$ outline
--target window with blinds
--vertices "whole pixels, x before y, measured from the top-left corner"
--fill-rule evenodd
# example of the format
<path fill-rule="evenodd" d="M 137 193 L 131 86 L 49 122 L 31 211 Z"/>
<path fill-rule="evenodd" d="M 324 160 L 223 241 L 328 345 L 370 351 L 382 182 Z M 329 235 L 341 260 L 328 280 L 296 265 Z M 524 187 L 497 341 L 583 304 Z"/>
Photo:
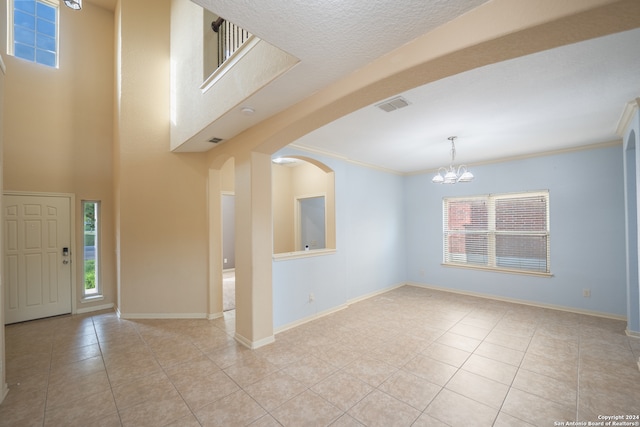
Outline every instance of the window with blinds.
<path fill-rule="evenodd" d="M 444 264 L 462 265 L 511 271 L 549 274 L 549 191 L 448 198 L 443 198 Z"/>

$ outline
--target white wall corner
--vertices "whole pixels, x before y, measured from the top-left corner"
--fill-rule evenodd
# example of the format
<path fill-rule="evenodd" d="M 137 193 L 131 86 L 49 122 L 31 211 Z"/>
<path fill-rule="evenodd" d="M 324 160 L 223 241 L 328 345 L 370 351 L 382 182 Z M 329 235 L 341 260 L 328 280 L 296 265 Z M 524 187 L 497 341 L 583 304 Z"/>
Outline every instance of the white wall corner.
<path fill-rule="evenodd" d="M 621 137 L 624 137 L 627 130 L 635 114 L 640 108 L 640 97 L 627 103 L 624 108 L 618 123 L 616 130 L 616 134 Z"/>
<path fill-rule="evenodd" d="M 208 314 L 207 319 L 210 320 L 214 320 L 220 318 L 224 316 L 224 312 L 218 312 L 216 313 L 212 313 Z"/>
<path fill-rule="evenodd" d="M 625 332 L 627 336 L 640 339 L 640 332 L 632 331 L 628 329 L 626 329 Z"/>
<path fill-rule="evenodd" d="M 2 386 L 2 388 L 0 392 L 0 404 L 1 404 L 8 393 L 9 391 L 8 385 L 7 383 L 3 383 Z"/>
<path fill-rule="evenodd" d="M 76 314 L 83 314 L 88 313 L 105 310 L 114 309 L 114 304 L 112 303 L 107 303 L 109 304 L 105 304 L 96 306 L 88 307 L 77 309 Z"/>
<path fill-rule="evenodd" d="M 236 332 L 234 336 L 235 340 L 244 346 L 252 350 L 254 350 L 269 344 L 275 342 L 275 338 L 273 335 L 256 341 L 252 341 L 241 335 Z"/>

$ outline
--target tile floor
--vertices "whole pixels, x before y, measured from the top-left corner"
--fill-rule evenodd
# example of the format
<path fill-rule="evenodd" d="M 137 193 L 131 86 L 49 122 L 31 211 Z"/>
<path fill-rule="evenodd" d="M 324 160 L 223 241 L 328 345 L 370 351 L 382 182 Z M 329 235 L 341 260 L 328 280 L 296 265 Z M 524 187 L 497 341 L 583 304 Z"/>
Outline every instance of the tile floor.
<path fill-rule="evenodd" d="M 565 421 L 599 421 L 599 416 L 640 414 L 640 374 L 637 363 L 640 352 L 640 339 L 626 337 L 624 322 L 458 295 L 409 286 L 405 286 L 358 303 L 341 311 L 276 335 L 276 343 L 251 352 L 233 342 L 234 312 L 219 320 L 120 320 L 111 312 L 36 321 L 6 327 L 7 375 L 11 390 L 0 408 L 0 426 L 325 426 L 553 426 Z"/>

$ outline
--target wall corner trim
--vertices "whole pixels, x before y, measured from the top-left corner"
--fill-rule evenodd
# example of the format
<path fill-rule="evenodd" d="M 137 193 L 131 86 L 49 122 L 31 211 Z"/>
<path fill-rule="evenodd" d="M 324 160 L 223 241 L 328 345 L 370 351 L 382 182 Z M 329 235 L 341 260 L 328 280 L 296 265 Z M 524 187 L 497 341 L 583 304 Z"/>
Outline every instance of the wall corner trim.
<path fill-rule="evenodd" d="M 620 136 L 620 137 L 624 137 L 625 133 L 628 128 L 633 117 L 636 112 L 640 107 L 640 97 L 627 103 L 624 108 L 616 128 L 616 134 Z"/>
<path fill-rule="evenodd" d="M 275 338 L 273 335 L 256 341 L 252 341 L 241 335 L 237 333 L 235 333 L 234 337 L 236 341 L 237 341 L 244 346 L 252 350 L 254 350 L 269 344 L 275 342 Z"/>
<path fill-rule="evenodd" d="M 83 314 L 98 311 L 106 310 L 110 309 L 114 309 L 114 305 L 113 303 L 110 303 L 106 304 L 95 306 L 77 309 L 76 314 Z"/>
<path fill-rule="evenodd" d="M 2 57 L 2 55 L 0 55 L 0 72 L 1 70 L 2 74 L 6 74 L 6 66 Z"/>
<path fill-rule="evenodd" d="M 617 320 L 627 321 L 627 317 L 615 314 L 576 308 L 572 307 L 552 304 L 548 304 L 539 302 L 519 299 L 468 291 L 449 288 L 445 287 L 426 284 L 412 282 L 407 285 L 428 289 L 456 294 L 464 295 L 517 304 L 560 311 L 598 317 Z"/>
<path fill-rule="evenodd" d="M 2 386 L 2 388 L 0 394 L 0 404 L 2 403 L 4 399 L 7 395 L 9 391 L 9 388 L 7 383 L 3 383 Z"/>
<path fill-rule="evenodd" d="M 640 332 L 636 331 L 632 331 L 626 328 L 625 333 L 627 336 L 635 338 L 640 339 Z M 639 360 L 640 362 L 640 359 Z"/>

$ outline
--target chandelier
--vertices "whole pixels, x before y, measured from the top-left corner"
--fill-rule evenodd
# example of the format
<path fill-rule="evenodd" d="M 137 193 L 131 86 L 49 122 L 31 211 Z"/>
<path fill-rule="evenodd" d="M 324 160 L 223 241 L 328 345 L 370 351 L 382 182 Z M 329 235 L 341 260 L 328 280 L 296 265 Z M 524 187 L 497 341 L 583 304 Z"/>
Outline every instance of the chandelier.
<path fill-rule="evenodd" d="M 447 139 L 451 141 L 451 162 L 448 168 L 441 167 L 436 175 L 432 179 L 432 183 L 443 184 L 454 184 L 458 182 L 471 182 L 474 178 L 472 173 L 468 171 L 466 165 L 454 166 L 455 156 L 456 155 L 455 142 L 456 136 L 452 136 Z"/>
<path fill-rule="evenodd" d="M 80 10 L 82 7 L 82 0 L 64 0 L 65 5 L 74 10 Z"/>

